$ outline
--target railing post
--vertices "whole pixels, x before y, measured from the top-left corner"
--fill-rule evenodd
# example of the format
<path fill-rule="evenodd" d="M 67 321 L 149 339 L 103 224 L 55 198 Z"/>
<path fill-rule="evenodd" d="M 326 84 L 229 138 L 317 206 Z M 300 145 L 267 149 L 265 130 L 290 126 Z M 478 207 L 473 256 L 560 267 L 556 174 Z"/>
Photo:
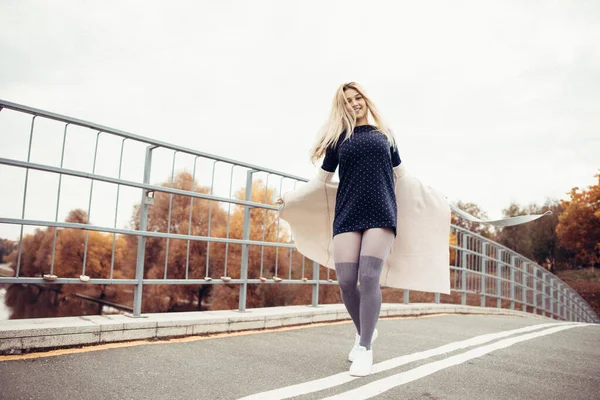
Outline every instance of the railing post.
<path fill-rule="evenodd" d="M 510 255 L 510 297 L 511 301 L 510 306 L 511 310 L 515 310 L 515 257 L 514 255 Z"/>
<path fill-rule="evenodd" d="M 572 290 L 571 292 L 570 290 L 568 299 L 569 303 L 569 321 L 574 322 L 575 322 L 577 313 L 576 314 L 576 310 L 574 308 L 574 300 L 572 296 Z"/>
<path fill-rule="evenodd" d="M 568 321 L 573 321 L 573 314 L 572 310 L 573 304 L 570 291 L 568 291 L 567 294 L 567 300 L 566 300 L 568 307 L 567 306 L 568 317 Z"/>
<path fill-rule="evenodd" d="M 461 259 L 461 304 L 466 306 L 466 289 L 467 281 L 466 277 L 467 271 L 467 252 L 465 251 L 468 247 L 468 241 L 469 235 L 465 234 L 462 235 L 461 246 L 463 249 Z"/>
<path fill-rule="evenodd" d="M 435 304 L 440 304 L 440 293 L 438 292 L 437 291 L 434 295 L 434 300 Z"/>
<path fill-rule="evenodd" d="M 527 297 L 528 283 L 527 285 L 528 277 L 527 275 L 528 271 L 528 263 L 524 261 L 522 265 L 521 273 L 522 289 L 522 311 L 527 312 Z"/>
<path fill-rule="evenodd" d="M 403 303 L 405 304 L 409 304 L 409 300 L 410 292 L 408 289 L 404 289 L 403 298 Z"/>
<path fill-rule="evenodd" d="M 547 316 L 546 299 L 546 276 L 542 271 L 542 315 Z"/>
<path fill-rule="evenodd" d="M 565 320 L 567 320 L 567 313 L 566 300 L 567 302 L 566 293 L 566 289 L 563 284 L 562 286 L 561 293 L 561 302 L 562 318 Z"/>
<path fill-rule="evenodd" d="M 316 282 L 313 284 L 312 293 L 312 304 L 313 308 L 318 306 L 319 296 L 319 283 L 320 279 L 319 272 L 319 263 L 315 261 L 313 261 L 313 280 Z"/>
<path fill-rule="evenodd" d="M 136 262 L 136 277 L 137 283 L 134 289 L 134 294 L 133 315 L 138 318 L 141 314 L 143 289 L 143 285 L 145 258 L 145 254 L 146 236 L 138 236 L 138 244 Z M 143 232 L 147 231 L 148 213 L 149 205 L 153 204 L 153 197 L 149 197 L 149 191 L 143 188 L 139 213 L 139 231 Z M 150 179 L 152 159 L 152 150 L 157 146 L 148 146 L 146 149 L 146 153 L 144 170 L 143 183 L 146 184 L 150 184 Z"/>
<path fill-rule="evenodd" d="M 569 321 L 570 320 L 569 315 L 569 288 L 567 287 L 566 286 L 563 290 L 563 296 L 565 308 L 564 307 L 565 321 Z"/>
<path fill-rule="evenodd" d="M 564 303 L 565 299 L 563 295 L 565 289 L 563 285 L 559 282 L 558 285 L 558 315 L 559 315 L 561 319 L 565 319 L 565 307 Z"/>
<path fill-rule="evenodd" d="M 248 279 L 248 252 L 249 254 L 248 244 L 242 244 L 242 251 L 240 275 L 242 282 L 240 286 L 239 301 L 239 311 L 242 312 L 246 311 L 246 306 Z M 250 240 L 250 228 L 251 206 L 244 206 L 244 221 L 242 237 L 243 240 Z M 245 200 L 250 201 L 252 200 L 252 187 L 254 170 L 247 171 L 247 176 L 245 194 Z"/>
<path fill-rule="evenodd" d="M 556 315 L 557 313 L 557 319 L 561 319 L 563 317 L 562 306 L 562 290 L 561 288 L 562 286 L 560 282 L 557 282 L 556 293 L 556 300 L 557 310 Z"/>
<path fill-rule="evenodd" d="M 565 300 L 564 293 L 565 289 L 562 283 L 559 283 L 558 286 L 558 302 L 560 309 L 558 310 L 561 318 L 565 320 L 565 306 L 564 302 Z"/>
<path fill-rule="evenodd" d="M 555 280 L 552 278 L 550 278 L 550 314 L 551 318 L 555 318 L 553 317 L 557 315 L 556 314 L 554 311 L 554 306 L 555 302 L 554 297 L 556 292 L 554 288 L 554 284 Z"/>
<path fill-rule="evenodd" d="M 565 303 L 566 307 L 565 312 L 566 320 L 571 321 L 572 316 L 571 309 L 571 305 L 570 290 L 569 288 L 565 288 Z"/>
<path fill-rule="evenodd" d="M 533 313 L 537 315 L 538 311 L 538 282 L 536 266 L 534 264 L 532 267 L 533 294 L 533 306 L 534 308 Z"/>
<path fill-rule="evenodd" d="M 486 307 L 486 291 L 487 269 L 487 244 L 485 241 L 482 245 L 481 269 L 481 307 Z"/>
<path fill-rule="evenodd" d="M 502 292 L 502 257 L 503 251 L 502 249 L 498 249 L 497 257 L 497 261 L 496 266 L 497 264 L 496 273 L 496 284 L 497 304 L 497 308 L 501 308 Z"/>

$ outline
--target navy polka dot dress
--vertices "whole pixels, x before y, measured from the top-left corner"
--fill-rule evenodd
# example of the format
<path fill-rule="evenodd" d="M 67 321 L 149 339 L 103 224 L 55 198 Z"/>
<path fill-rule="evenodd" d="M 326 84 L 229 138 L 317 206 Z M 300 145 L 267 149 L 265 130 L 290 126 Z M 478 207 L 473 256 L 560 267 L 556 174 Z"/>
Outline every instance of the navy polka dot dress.
<path fill-rule="evenodd" d="M 378 131 L 376 127 L 369 125 L 356 126 L 350 139 L 344 140 L 345 135 L 343 133 L 336 145 L 327 149 L 322 165 L 322 169 L 333 173 L 339 165 L 339 184 L 336 201 L 333 231 L 333 236 L 343 232 L 362 231 L 370 228 L 383 227 L 392 228 L 395 236 L 396 232 L 397 211 L 393 172 L 393 167 L 400 165 L 401 161 L 397 148 L 393 148 L 385 135 Z"/>

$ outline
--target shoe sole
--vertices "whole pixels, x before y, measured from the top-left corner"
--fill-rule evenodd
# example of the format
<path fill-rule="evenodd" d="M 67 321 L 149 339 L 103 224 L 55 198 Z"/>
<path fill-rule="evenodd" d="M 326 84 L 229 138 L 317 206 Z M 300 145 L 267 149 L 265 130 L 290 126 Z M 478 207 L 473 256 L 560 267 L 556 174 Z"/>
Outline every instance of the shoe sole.
<path fill-rule="evenodd" d="M 350 372 L 350 375 L 352 376 L 359 377 L 363 377 L 368 376 L 372 373 L 371 372 L 364 374 L 359 374 Z"/>

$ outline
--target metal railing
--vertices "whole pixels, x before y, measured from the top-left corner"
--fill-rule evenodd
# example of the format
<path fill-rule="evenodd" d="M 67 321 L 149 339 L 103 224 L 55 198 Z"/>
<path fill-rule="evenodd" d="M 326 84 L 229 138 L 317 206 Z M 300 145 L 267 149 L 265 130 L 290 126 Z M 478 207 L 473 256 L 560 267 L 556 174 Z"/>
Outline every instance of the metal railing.
<path fill-rule="evenodd" d="M 277 206 L 273 204 L 274 197 L 299 183 L 306 182 L 304 178 L 242 162 L 201 152 L 84 121 L 1 100 L 0 110 L 10 110 L 19 116 L 29 118 L 29 135 L 26 159 L 0 157 L 0 169 L 13 168 L 24 172 L 24 185 L 20 215 L 8 217 L 0 210 L 0 225 L 18 227 L 19 241 L 13 277 L 0 277 L 0 284 L 25 283 L 109 285 L 133 285 L 133 316 L 141 316 L 143 286 L 156 285 L 239 285 L 239 311 L 246 311 L 248 285 L 288 284 L 312 286 L 312 306 L 319 304 L 319 286 L 338 283 L 330 276 L 335 273 L 297 254 L 288 229 L 277 217 Z M 453 225 L 450 239 L 452 292 L 461 293 L 461 303 L 500 307 L 505 306 L 568 321 L 600 322 L 598 316 L 576 292 L 558 278 L 532 261 L 495 242 Z M 54 218 L 27 218 L 28 182 L 30 171 L 39 171 L 58 177 Z M 51 256 L 36 276 L 22 276 L 24 228 L 45 227 L 52 231 Z M 68 176 L 82 179 L 89 183 L 87 222 L 58 222 L 63 179 Z M 80 278 L 56 276 L 57 236 L 66 230 L 85 232 Z M 58 166 L 47 162 L 32 162 L 32 152 L 38 119 L 61 125 L 62 144 Z M 65 168 L 65 147 L 72 128 L 78 128 L 77 135 L 91 136 L 95 144 L 91 168 Z M 89 278 L 87 274 L 90 232 L 112 235 L 110 267 L 103 270 L 107 276 Z M 91 224 L 92 207 L 96 183 L 111 186 L 116 194 L 111 224 Z M 136 238 L 135 274 L 131 277 L 123 277 L 116 267 L 117 240 L 124 237 Z M 128 229 L 117 227 L 119 209 L 125 208 L 119 196 L 123 187 L 135 190 L 140 198 L 133 226 Z M 100 138 L 108 137 L 121 140 L 110 154 L 119 154 L 118 167 L 111 173 L 97 173 L 98 162 Z M 138 160 L 143 154 L 143 173 L 141 179 L 122 179 L 125 144 L 136 143 Z M 170 185 L 152 185 L 153 156 L 165 151 L 170 152 Z M 150 278 L 147 263 L 148 241 L 165 240 L 160 256 L 164 258 L 163 272 Z M 193 161 L 190 188 L 175 187 L 177 157 Z M 156 200 L 166 202 L 168 197 L 168 215 L 159 224 L 149 216 Z M 173 217 L 173 203 L 183 199 L 189 203 L 189 215 Z M 242 235 L 233 232 L 232 219 L 240 218 L 240 213 L 230 207 L 243 207 Z M 170 248 L 178 251 L 177 241 L 185 242 L 185 255 L 174 260 L 169 255 Z M 238 179 L 243 196 L 234 194 L 234 174 Z M 239 276 L 230 276 L 233 262 L 239 262 Z M 203 177 L 211 183 L 200 190 L 196 181 Z M 264 191 L 261 201 L 254 199 L 257 190 Z M 205 231 L 198 231 L 199 219 L 207 226 Z M 410 301 L 410 292 L 404 290 L 404 304 Z M 214 247 L 221 245 L 219 256 L 215 256 Z M 249 249 L 260 249 L 260 258 L 257 250 L 251 258 Z M 434 302 L 440 303 L 440 293 L 435 293 Z M 105 212 L 110 206 L 104 201 L 101 209 Z M 232 246 L 241 246 L 241 252 L 233 252 Z M 202 202 L 205 208 L 199 211 L 194 208 Z M 0 135 L 19 134 L 0 130 Z M 6 115 L 5 111 L 0 114 L 0 123 Z M 228 195 L 216 195 L 219 189 Z M 116 158 L 111 156 L 108 162 L 116 162 Z M 266 263 L 265 251 L 271 255 Z M 202 246 L 191 250 L 195 243 Z"/>
<path fill-rule="evenodd" d="M 520 310 L 568 321 L 580 321 L 600 323 L 600 318 L 580 295 L 559 278 L 533 261 L 497 243 L 475 233 L 453 225 L 451 230 L 457 244 L 451 244 L 451 280 L 452 291 L 461 292 L 461 303 L 466 305 L 468 296 L 479 296 L 480 307 L 490 306 L 501 307 L 505 306 L 514 310 L 518 304 Z"/>

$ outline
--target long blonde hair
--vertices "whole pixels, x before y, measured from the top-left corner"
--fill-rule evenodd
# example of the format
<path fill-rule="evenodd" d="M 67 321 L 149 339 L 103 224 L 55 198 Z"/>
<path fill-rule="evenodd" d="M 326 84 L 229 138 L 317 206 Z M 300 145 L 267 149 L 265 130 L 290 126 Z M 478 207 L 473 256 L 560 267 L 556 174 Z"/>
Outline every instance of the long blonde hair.
<path fill-rule="evenodd" d="M 339 86 L 333 100 L 330 115 L 327 121 L 320 130 L 317 140 L 310 154 L 312 163 L 316 164 L 318 160 L 324 156 L 326 151 L 329 146 L 335 146 L 344 132 L 346 133 L 344 140 L 350 138 L 356 125 L 356 117 L 354 112 L 349 113 L 345 106 L 348 102 L 345 95 L 345 91 L 349 89 L 355 89 L 364 99 L 368 109 L 367 119 L 369 114 L 371 115 L 377 130 L 386 136 L 391 145 L 395 146 L 395 141 L 393 133 L 382 118 L 375 105 L 369 98 L 362 87 L 357 82 L 349 82 Z"/>

